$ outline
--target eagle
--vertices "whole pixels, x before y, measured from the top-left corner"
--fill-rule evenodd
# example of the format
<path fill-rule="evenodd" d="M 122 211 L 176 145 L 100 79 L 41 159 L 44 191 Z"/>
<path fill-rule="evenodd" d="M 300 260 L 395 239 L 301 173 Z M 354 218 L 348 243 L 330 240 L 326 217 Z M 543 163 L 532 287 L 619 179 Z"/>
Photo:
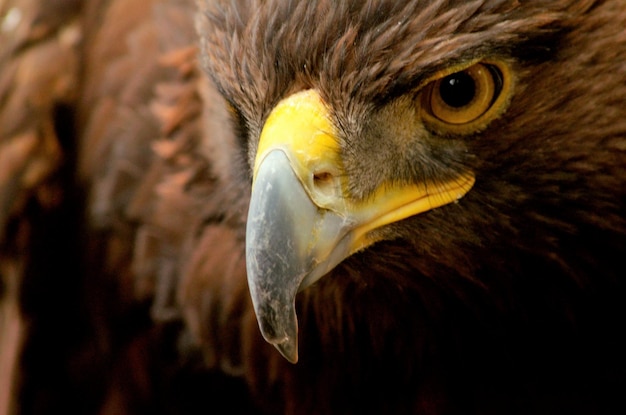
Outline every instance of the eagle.
<path fill-rule="evenodd" d="M 159 414 L 208 413 L 299 414 L 602 414 L 625 413 L 626 361 L 626 65 L 626 3 L 618 0 L 405 0 L 4 0 L 0 10 L 0 413 Z"/>

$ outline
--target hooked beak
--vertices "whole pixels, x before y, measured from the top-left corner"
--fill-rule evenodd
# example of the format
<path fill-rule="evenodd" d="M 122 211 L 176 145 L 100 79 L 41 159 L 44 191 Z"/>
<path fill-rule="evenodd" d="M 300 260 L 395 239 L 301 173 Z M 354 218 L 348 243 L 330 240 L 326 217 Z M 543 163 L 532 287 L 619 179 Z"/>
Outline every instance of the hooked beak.
<path fill-rule="evenodd" d="M 422 183 L 407 185 L 391 185 L 379 188 L 373 196 L 365 201 L 354 200 L 348 193 L 340 146 L 326 106 L 316 91 L 306 90 L 295 94 L 280 102 L 270 114 L 261 134 L 254 169 L 254 176 L 246 232 L 246 259 L 249 288 L 260 329 L 264 338 L 276 347 L 287 360 L 294 363 L 298 361 L 295 297 L 298 292 L 314 283 L 350 255 L 376 242 L 369 232 L 374 229 L 458 200 L 473 186 L 475 176 L 468 174 L 442 184 Z"/>

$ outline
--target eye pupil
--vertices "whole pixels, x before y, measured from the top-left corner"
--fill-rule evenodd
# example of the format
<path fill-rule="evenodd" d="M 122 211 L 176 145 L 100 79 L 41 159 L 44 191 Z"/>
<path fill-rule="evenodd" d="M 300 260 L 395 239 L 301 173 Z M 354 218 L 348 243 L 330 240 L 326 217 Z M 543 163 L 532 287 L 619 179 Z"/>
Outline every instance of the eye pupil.
<path fill-rule="evenodd" d="M 448 106 L 455 108 L 461 108 L 471 103 L 475 96 L 476 92 L 476 85 L 474 79 L 467 72 L 459 72 L 447 76 L 441 80 L 439 91 L 441 98 Z"/>

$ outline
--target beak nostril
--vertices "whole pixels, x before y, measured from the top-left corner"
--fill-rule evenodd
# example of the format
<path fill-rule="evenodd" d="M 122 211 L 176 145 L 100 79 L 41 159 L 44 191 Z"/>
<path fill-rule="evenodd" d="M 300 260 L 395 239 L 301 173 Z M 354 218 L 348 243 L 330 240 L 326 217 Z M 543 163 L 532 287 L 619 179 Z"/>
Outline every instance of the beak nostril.
<path fill-rule="evenodd" d="M 322 167 L 313 170 L 313 174 L 308 176 L 307 181 L 307 190 L 314 203 L 320 208 L 335 210 L 337 209 L 337 204 L 341 204 L 345 203 L 343 194 L 340 173 L 331 167 Z"/>
<path fill-rule="evenodd" d="M 317 190 L 327 194 L 330 192 L 332 193 L 335 189 L 335 175 L 327 171 L 323 171 L 316 173 L 314 173 L 313 178 L 313 182 L 314 186 Z"/>
<path fill-rule="evenodd" d="M 313 175 L 315 185 L 318 186 L 323 186 L 328 183 L 332 181 L 333 176 L 331 173 L 327 172 L 320 172 Z"/>
<path fill-rule="evenodd" d="M 336 176 L 332 173 L 326 170 L 323 170 L 313 174 L 313 186 L 316 192 L 319 196 L 324 195 L 327 197 L 331 197 L 336 196 L 338 190 Z"/>

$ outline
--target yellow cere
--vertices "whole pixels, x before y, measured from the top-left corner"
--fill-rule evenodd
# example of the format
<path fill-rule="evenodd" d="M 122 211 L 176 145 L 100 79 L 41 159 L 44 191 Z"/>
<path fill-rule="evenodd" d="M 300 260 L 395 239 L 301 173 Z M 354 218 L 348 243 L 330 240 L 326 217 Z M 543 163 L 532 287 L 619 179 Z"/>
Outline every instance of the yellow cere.
<path fill-rule="evenodd" d="M 334 128 L 328 116 L 328 112 L 325 105 L 317 92 L 313 90 L 305 90 L 292 95 L 278 103 L 269 116 L 261 133 L 254 169 L 255 174 L 264 157 L 272 150 L 280 149 L 284 151 L 300 179 L 306 181 L 313 180 L 313 174 L 326 168 L 334 170 L 341 166 L 339 142 L 334 138 Z M 304 173 L 311 178 L 302 177 Z"/>

